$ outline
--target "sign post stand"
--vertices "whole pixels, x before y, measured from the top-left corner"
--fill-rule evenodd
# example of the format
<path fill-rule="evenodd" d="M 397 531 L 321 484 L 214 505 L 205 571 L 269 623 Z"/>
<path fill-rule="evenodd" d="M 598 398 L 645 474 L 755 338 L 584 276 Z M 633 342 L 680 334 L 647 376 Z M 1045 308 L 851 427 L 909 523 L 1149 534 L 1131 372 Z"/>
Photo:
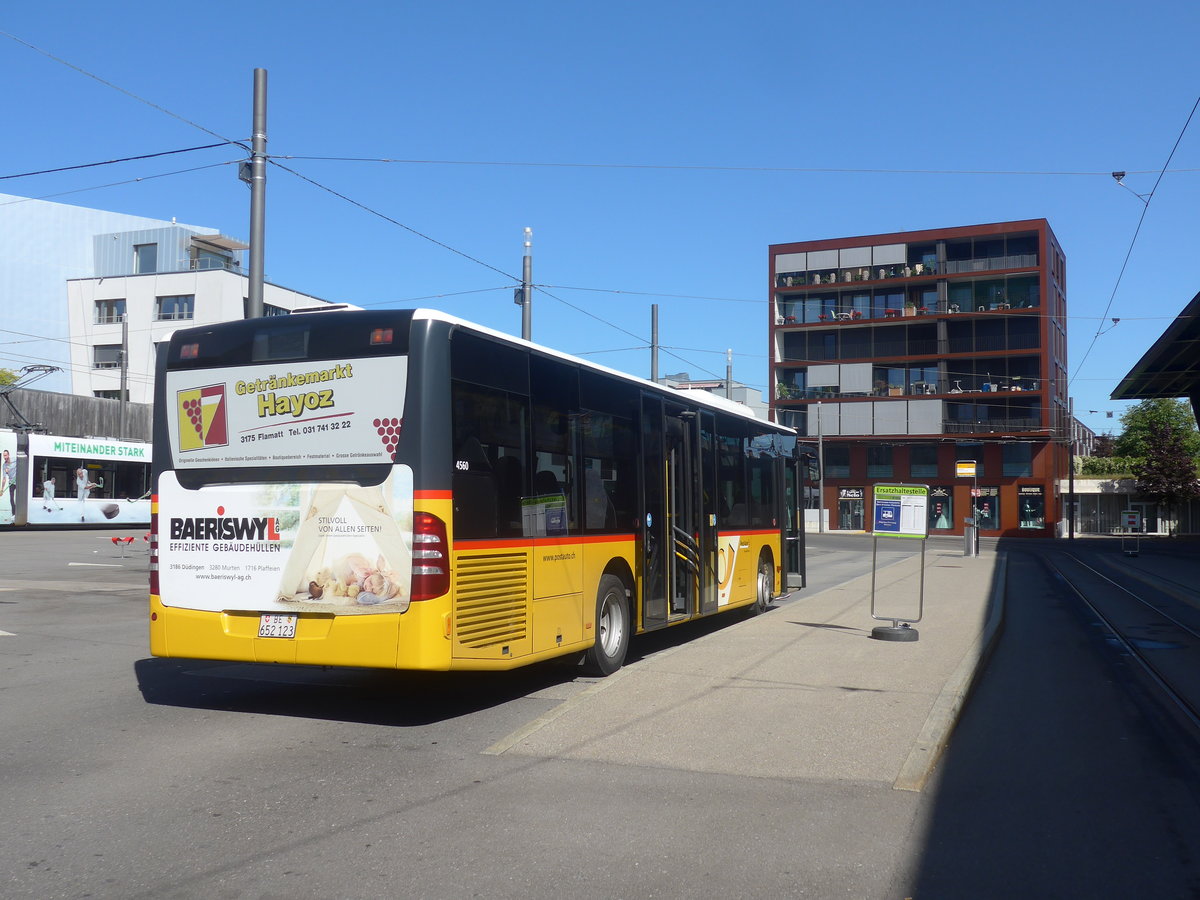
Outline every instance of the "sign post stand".
<path fill-rule="evenodd" d="M 1124 510 L 1121 515 L 1122 527 L 1121 545 L 1124 555 L 1130 557 L 1138 557 L 1140 549 L 1140 536 L 1142 529 L 1141 512 L 1134 510 Z"/>
<path fill-rule="evenodd" d="M 975 557 L 979 556 L 978 531 L 978 499 L 980 495 L 977 479 L 977 466 L 975 460 L 957 460 L 956 465 L 956 476 L 960 478 L 972 478 L 971 497 L 971 515 L 964 518 L 964 557 Z"/>
<path fill-rule="evenodd" d="M 874 489 L 874 519 L 871 596 L 871 618 L 882 621 L 891 621 L 891 626 L 878 626 L 872 629 L 871 637 L 878 640 L 909 642 L 919 640 L 918 631 L 910 626 L 920 621 L 923 615 L 925 560 L 925 545 L 928 528 L 928 508 L 929 486 L 906 484 L 875 484 Z M 917 617 L 908 619 L 894 616 L 880 616 L 876 614 L 876 569 L 878 541 L 880 536 L 920 540 L 920 575 Z"/>

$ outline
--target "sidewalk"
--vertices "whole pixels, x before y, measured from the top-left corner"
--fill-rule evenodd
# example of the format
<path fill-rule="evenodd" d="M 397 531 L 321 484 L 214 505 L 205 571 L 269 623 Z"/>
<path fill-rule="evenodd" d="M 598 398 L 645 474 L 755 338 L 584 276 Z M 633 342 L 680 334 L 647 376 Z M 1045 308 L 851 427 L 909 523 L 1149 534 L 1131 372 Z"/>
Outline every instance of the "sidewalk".
<path fill-rule="evenodd" d="M 968 559 L 960 551 L 926 548 L 925 605 L 917 642 L 890 642 L 870 638 L 872 627 L 892 624 L 870 618 L 871 574 L 811 596 L 799 591 L 798 598 L 769 612 L 636 663 L 596 683 L 496 745 L 487 752 L 596 761 L 758 777 L 886 782 L 901 790 L 920 790 L 944 747 L 973 678 L 1000 626 L 1003 601 L 1003 557 L 987 551 Z M 920 553 L 876 572 L 876 613 L 912 618 L 917 614 Z"/>

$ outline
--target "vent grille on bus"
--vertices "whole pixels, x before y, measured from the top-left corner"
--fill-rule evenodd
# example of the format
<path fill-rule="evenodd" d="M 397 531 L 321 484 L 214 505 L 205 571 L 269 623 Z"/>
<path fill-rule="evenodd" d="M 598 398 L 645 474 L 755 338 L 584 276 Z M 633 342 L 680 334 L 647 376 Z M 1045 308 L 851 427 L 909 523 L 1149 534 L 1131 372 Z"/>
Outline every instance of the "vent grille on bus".
<path fill-rule="evenodd" d="M 459 556 L 456 563 L 455 608 L 454 618 L 458 640 L 463 646 L 478 649 L 524 640 L 528 632 L 527 617 L 527 601 L 529 590 L 527 559 L 525 552 L 479 556 Z"/>

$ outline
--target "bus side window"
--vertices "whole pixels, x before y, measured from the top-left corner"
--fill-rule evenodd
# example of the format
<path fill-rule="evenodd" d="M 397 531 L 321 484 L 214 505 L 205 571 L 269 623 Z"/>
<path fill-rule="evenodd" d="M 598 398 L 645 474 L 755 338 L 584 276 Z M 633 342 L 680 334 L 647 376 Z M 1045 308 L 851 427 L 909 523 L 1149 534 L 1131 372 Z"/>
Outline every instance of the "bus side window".
<path fill-rule="evenodd" d="M 530 360 L 530 374 L 532 409 L 531 417 L 535 472 L 533 488 L 534 496 L 562 495 L 566 506 L 566 533 L 579 534 L 577 467 L 573 464 L 579 415 L 578 369 L 574 366 L 560 361 L 533 355 Z"/>
<path fill-rule="evenodd" d="M 455 469 L 453 476 L 455 536 L 483 538 L 496 536 L 497 526 L 497 489 L 490 464 L 478 439 L 472 435 L 455 452 Z"/>
<path fill-rule="evenodd" d="M 465 538 L 486 538 L 517 536 L 521 534 L 520 500 L 528 477 L 526 473 L 528 408 L 526 397 L 496 389 L 455 381 L 452 387 L 453 426 L 455 457 L 451 462 L 453 479 L 455 536 Z"/>

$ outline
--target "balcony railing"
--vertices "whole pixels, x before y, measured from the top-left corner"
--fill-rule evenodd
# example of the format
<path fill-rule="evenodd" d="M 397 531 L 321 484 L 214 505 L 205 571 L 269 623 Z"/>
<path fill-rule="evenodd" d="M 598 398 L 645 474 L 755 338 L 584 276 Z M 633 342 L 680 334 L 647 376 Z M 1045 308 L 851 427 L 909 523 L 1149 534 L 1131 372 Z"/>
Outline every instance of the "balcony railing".
<path fill-rule="evenodd" d="M 1049 431 L 1049 426 L 1042 424 L 1038 419 L 1030 417 L 1021 418 L 993 419 L 975 422 L 949 421 L 943 421 L 943 433 L 951 434 L 1007 432 Z"/>
<path fill-rule="evenodd" d="M 1037 254 L 1020 254 L 1011 256 L 988 257 L 964 260 L 949 260 L 942 264 L 945 272 L 949 274 L 957 274 L 1008 269 L 1033 268 L 1038 265 Z"/>

